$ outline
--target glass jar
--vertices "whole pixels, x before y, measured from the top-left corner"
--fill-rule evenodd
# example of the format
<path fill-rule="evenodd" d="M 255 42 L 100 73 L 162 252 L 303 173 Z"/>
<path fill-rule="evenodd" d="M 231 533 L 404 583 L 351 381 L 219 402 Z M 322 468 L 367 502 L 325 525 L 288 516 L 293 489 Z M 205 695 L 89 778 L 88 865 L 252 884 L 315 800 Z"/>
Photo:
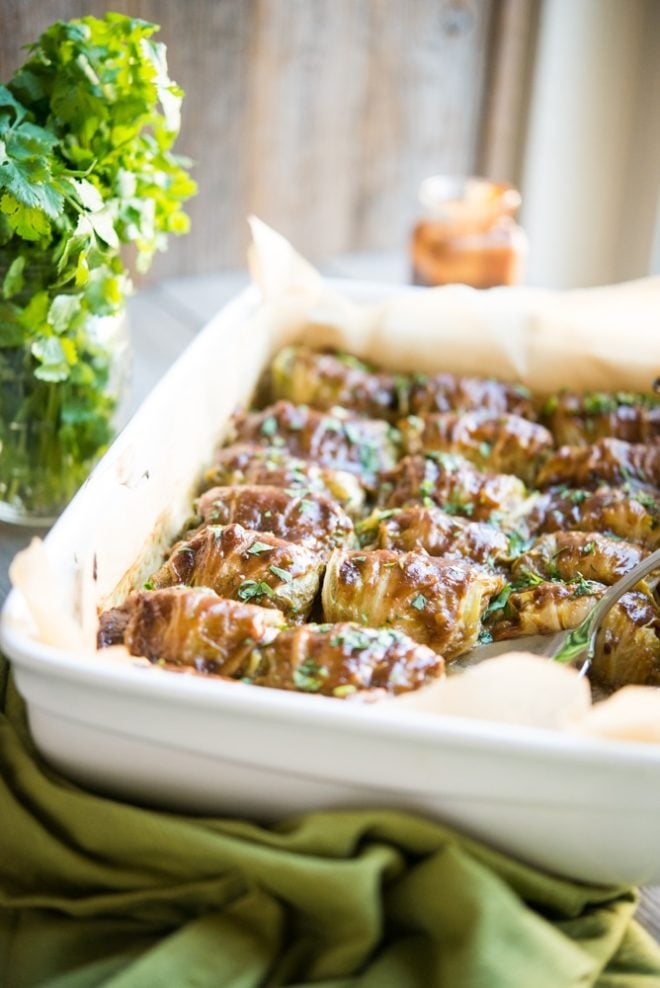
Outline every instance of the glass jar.
<path fill-rule="evenodd" d="M 414 284 L 428 286 L 461 283 L 477 288 L 486 288 L 519 283 L 522 278 L 524 261 L 527 251 L 527 240 L 523 230 L 514 220 L 521 201 L 519 193 L 509 184 L 492 182 L 484 178 L 453 176 L 431 176 L 420 185 L 419 199 L 425 213 L 414 229 L 411 242 L 412 278 Z"/>
<path fill-rule="evenodd" d="M 126 415 L 131 362 L 128 322 L 124 311 L 112 316 L 87 316 L 76 331 L 73 364 L 65 380 L 47 380 L 34 376 L 39 364 L 33 353 L 34 338 L 38 338 L 38 325 L 30 341 L 13 346 L 12 316 L 17 317 L 18 306 L 26 304 L 29 288 L 27 283 L 19 296 L 0 305 L 0 487 L 0 520 L 17 524 L 50 525 L 72 497 L 109 444 Z M 5 274 L 0 263 L 0 286 Z"/>

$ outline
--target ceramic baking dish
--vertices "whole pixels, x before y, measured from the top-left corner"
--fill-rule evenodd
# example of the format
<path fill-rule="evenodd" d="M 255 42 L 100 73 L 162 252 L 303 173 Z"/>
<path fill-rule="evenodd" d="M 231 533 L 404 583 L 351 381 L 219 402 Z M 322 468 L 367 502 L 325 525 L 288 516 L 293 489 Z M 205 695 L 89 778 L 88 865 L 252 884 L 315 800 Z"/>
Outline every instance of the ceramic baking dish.
<path fill-rule="evenodd" d="M 596 882 L 648 882 L 660 880 L 660 747 L 583 738 L 555 731 L 496 724 L 290 693 L 166 672 L 119 655 L 58 649 L 37 639 L 23 598 L 14 590 L 2 615 L 1 643 L 14 665 L 17 685 L 27 703 L 30 726 L 38 748 L 57 769 L 91 788 L 141 802 L 202 813 L 237 814 L 268 820 L 311 809 L 335 807 L 399 807 L 442 819 L 522 858 L 565 875 Z M 290 339 L 327 342 L 328 330 L 321 318 L 313 328 L 265 318 L 251 288 L 215 317 L 156 388 L 48 536 L 46 545 L 66 609 L 93 639 L 97 604 L 118 600 L 133 580 L 145 574 L 185 519 L 194 485 L 235 406 L 247 401 L 271 355 Z M 387 286 L 336 282 L 330 287 L 357 300 L 375 300 L 392 294 Z M 442 368 L 443 354 L 431 358 Z"/>

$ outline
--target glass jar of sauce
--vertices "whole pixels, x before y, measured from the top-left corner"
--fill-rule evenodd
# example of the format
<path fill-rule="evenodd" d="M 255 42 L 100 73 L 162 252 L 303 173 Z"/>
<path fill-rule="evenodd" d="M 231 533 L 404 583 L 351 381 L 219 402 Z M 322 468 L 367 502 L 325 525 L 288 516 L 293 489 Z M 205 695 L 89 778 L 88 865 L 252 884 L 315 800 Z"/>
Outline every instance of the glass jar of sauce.
<path fill-rule="evenodd" d="M 518 284 L 521 280 L 527 248 L 526 235 L 514 219 L 521 202 L 520 194 L 513 186 L 476 177 L 448 176 L 431 176 L 420 185 L 419 197 L 425 215 L 414 228 L 411 241 L 412 279 L 414 284 L 428 286 L 461 283 L 479 288 Z"/>

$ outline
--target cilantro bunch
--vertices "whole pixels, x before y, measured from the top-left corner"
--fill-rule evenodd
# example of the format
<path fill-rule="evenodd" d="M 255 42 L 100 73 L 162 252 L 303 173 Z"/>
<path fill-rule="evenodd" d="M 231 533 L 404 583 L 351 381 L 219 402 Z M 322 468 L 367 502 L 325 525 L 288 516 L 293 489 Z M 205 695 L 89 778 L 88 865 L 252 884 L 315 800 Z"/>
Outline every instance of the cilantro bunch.
<path fill-rule="evenodd" d="M 137 270 L 146 271 L 156 251 L 165 249 L 168 234 L 186 233 L 189 224 L 182 205 L 197 190 L 186 169 L 188 162 L 171 152 L 179 131 L 182 91 L 168 76 L 164 45 L 151 40 L 157 26 L 111 12 L 102 19 L 90 17 L 53 24 L 29 50 L 29 58 L 7 85 L 0 88 L 0 499 L 20 501 L 27 510 L 46 513 L 66 502 L 111 438 L 115 399 L 108 391 L 114 357 L 95 317 L 113 316 L 122 310 L 131 284 L 121 247 L 132 244 Z"/>

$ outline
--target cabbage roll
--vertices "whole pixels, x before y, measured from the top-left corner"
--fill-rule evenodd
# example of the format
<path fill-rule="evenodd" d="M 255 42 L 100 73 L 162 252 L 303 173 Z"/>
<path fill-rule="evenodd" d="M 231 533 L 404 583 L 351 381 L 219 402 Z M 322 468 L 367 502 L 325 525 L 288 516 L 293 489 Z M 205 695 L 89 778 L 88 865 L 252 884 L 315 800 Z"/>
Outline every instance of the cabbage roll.
<path fill-rule="evenodd" d="M 492 525 L 449 514 L 440 508 L 414 506 L 406 508 L 376 511 L 357 526 L 362 545 L 408 552 L 421 548 L 433 556 L 463 557 L 482 564 L 493 564 L 508 557 L 509 541 L 504 533 Z"/>
<path fill-rule="evenodd" d="M 582 395 L 566 392 L 548 398 L 542 412 L 541 419 L 554 435 L 557 445 L 590 445 L 602 438 L 611 437 L 621 439 L 631 443 L 645 443 L 660 436 L 660 397 L 645 394 L 593 392 Z"/>
<path fill-rule="evenodd" d="M 401 553 L 388 550 L 358 551 L 335 550 L 330 558 L 323 586 L 323 607 L 326 621 L 359 621 L 369 626 L 394 628 L 450 659 L 467 651 L 475 644 L 480 630 L 480 620 L 490 598 L 502 589 L 505 580 L 500 575 L 463 559 L 449 559 L 434 557 L 420 551 Z"/>
<path fill-rule="evenodd" d="M 502 382 L 486 378 L 461 376 L 447 373 L 440 373 L 433 375 L 414 374 L 411 379 L 408 397 L 408 414 L 419 415 L 439 412 L 485 410 L 492 413 L 511 413 L 531 419 L 535 417 L 534 408 L 529 390 L 521 385 Z"/>
<path fill-rule="evenodd" d="M 373 486 L 376 482 L 379 472 L 393 467 L 398 457 L 397 434 L 385 421 L 360 417 L 336 408 L 333 412 L 323 412 L 304 406 L 296 406 L 284 400 L 261 411 L 247 413 L 237 418 L 235 424 L 236 435 L 239 440 L 278 446 L 289 451 L 292 455 L 313 460 L 320 466 L 347 471 L 358 475 L 366 486 Z"/>
<path fill-rule="evenodd" d="M 459 454 L 480 467 L 503 473 L 515 474 L 528 483 L 534 479 L 538 465 L 553 445 L 552 434 L 542 426 L 516 415 L 494 413 L 481 410 L 472 412 L 431 414 L 424 417 L 412 416 L 399 422 L 405 448 L 409 454 L 426 453 L 437 451 Z"/>
<path fill-rule="evenodd" d="M 616 540 L 595 532 L 570 531 L 546 534 L 535 540 L 531 547 L 514 561 L 511 570 L 514 581 L 528 577 L 530 573 L 545 580 L 571 581 L 582 578 L 611 586 L 633 568 L 648 554 L 644 548 L 624 540 Z"/>
<path fill-rule="evenodd" d="M 324 468 L 319 465 L 292 455 L 285 449 L 253 443 L 237 443 L 220 449 L 216 452 L 214 464 L 205 474 L 204 487 L 247 485 L 265 485 L 294 490 L 310 491 L 333 498 L 352 517 L 359 515 L 363 509 L 365 498 L 365 491 L 357 476 L 346 471 Z"/>
<path fill-rule="evenodd" d="M 282 540 L 269 533 L 249 531 L 236 523 L 222 527 L 210 525 L 175 546 L 169 558 L 147 584 L 155 589 L 178 585 L 210 587 L 221 596 L 281 610 L 293 623 L 304 623 L 318 591 L 323 564 L 322 558 L 310 548 Z"/>
<path fill-rule="evenodd" d="M 366 416 L 395 420 L 401 413 L 399 409 L 398 390 L 399 379 L 394 375 L 380 372 L 351 355 L 343 353 L 327 353 L 315 351 L 304 345 L 285 347 L 274 359 L 271 369 L 271 387 L 273 400 L 286 400 L 324 410 L 340 407 Z"/>
<path fill-rule="evenodd" d="M 257 685 L 322 694 L 345 699 L 365 690 L 381 690 L 396 694 L 416 689 L 443 674 L 444 660 L 429 648 L 419 644 L 395 629 L 374 629 L 347 622 L 321 625 L 305 625 L 283 631 L 269 644 L 254 650 L 251 663 L 242 678 Z"/>
<path fill-rule="evenodd" d="M 487 521 L 496 517 L 498 521 L 505 523 L 508 517 L 516 515 L 522 510 L 526 502 L 526 487 L 520 479 L 512 475 L 480 471 L 471 463 L 456 454 L 438 453 L 433 455 L 404 457 L 396 468 L 384 476 L 378 490 L 379 506 L 389 508 L 417 505 L 441 507 L 447 513 L 465 516 L 474 520 Z"/>
<path fill-rule="evenodd" d="M 200 672 L 215 673 L 228 677 L 241 676 L 255 646 L 268 644 L 285 624 L 284 615 L 278 610 L 221 598 L 210 588 L 188 588 L 179 586 L 150 591 L 132 592 L 122 606 L 101 614 L 99 648 L 122 641 L 131 654 L 172 665 L 191 667 Z M 123 624 L 121 636 L 117 634 L 118 613 Z"/>
<path fill-rule="evenodd" d="M 267 532 L 287 541 L 299 543 L 310 547 L 326 557 L 333 548 L 346 544 L 351 545 L 354 539 L 353 524 L 345 512 L 328 498 L 309 492 L 282 489 L 276 487 L 247 485 L 242 487 L 216 487 L 204 493 L 198 500 L 197 509 L 203 523 L 223 526 L 237 524 L 252 531 Z"/>
<path fill-rule="evenodd" d="M 564 484 L 572 487 L 593 488 L 604 484 L 614 486 L 628 482 L 660 487 L 660 442 L 648 443 L 631 443 L 621 439 L 606 438 L 588 446 L 563 446 L 549 457 L 539 470 L 536 483 L 541 488 Z"/>

